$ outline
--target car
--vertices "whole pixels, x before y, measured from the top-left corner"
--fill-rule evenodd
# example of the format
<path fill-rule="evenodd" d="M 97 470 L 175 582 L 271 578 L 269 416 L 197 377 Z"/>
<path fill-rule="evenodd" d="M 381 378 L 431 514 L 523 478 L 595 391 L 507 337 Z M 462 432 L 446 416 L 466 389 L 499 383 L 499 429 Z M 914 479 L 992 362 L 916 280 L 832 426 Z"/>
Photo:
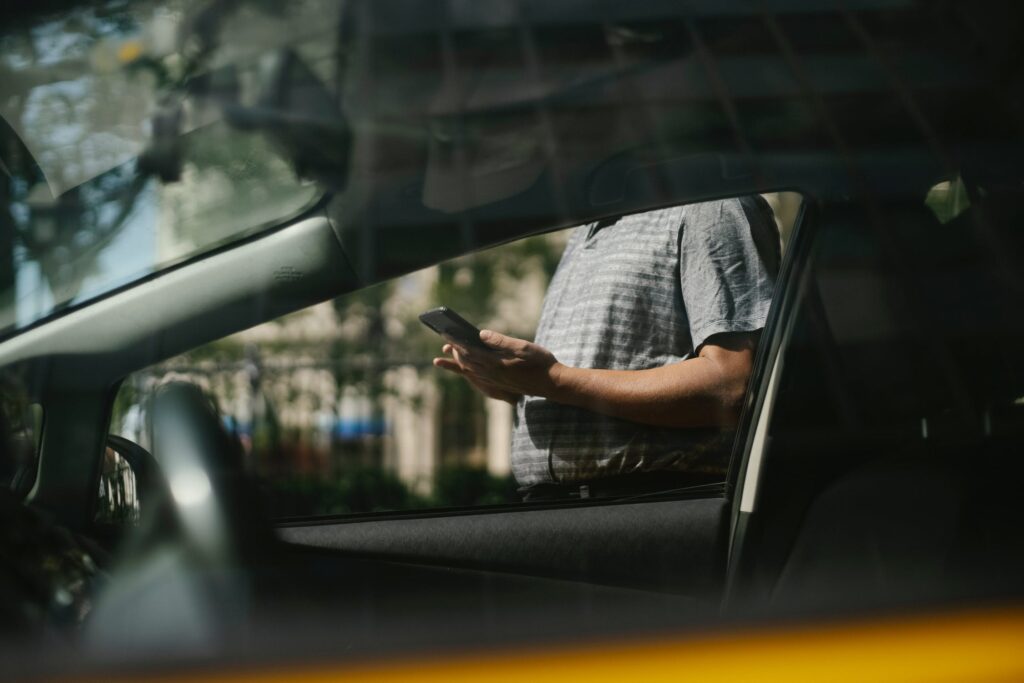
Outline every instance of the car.
<path fill-rule="evenodd" d="M 1021 9 L 1014 4 L 855 0 L 832 6 L 798 0 L 693 3 L 500 0 L 436 4 L 389 1 L 97 1 L 4 7 L 0 43 L 0 368 L 3 426 L 0 554 L 4 673 L 17 678 L 260 675 L 268 678 L 697 677 L 732 679 L 1012 680 L 1024 675 L 1024 520 L 1018 494 L 1024 438 L 1024 262 L 1022 146 Z M 528 337 L 568 228 L 669 207 L 757 194 L 773 202 L 785 252 L 738 421 L 715 435 L 714 459 L 666 488 L 524 503 L 507 473 L 511 412 L 429 366 L 439 344 L 414 316 L 445 304 L 472 319 Z"/>

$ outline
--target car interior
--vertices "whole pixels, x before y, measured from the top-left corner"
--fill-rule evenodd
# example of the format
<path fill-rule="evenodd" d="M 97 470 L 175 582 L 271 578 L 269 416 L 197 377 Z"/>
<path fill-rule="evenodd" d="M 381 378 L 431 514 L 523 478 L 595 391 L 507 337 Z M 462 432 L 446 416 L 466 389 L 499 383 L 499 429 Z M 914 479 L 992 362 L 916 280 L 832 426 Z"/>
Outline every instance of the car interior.
<path fill-rule="evenodd" d="M 812 254 L 811 267 L 783 269 L 785 286 L 766 334 L 778 341 L 779 382 L 760 481 L 757 513 L 733 528 L 739 472 L 734 468 L 727 486 L 640 498 L 288 521 L 274 525 L 264 518 L 237 457 L 238 450 L 208 398 L 193 384 L 172 382 L 153 398 L 146 445 L 111 442 L 133 467 L 144 511 L 139 525 L 84 525 L 67 505 L 68 491 L 49 489 L 48 478 L 69 474 L 48 471 L 44 454 L 33 492 L 37 502 L 61 493 L 59 506 L 30 515 L 53 539 L 52 552 L 78 557 L 88 579 L 75 584 L 80 592 L 106 577 L 84 627 L 92 639 L 154 647 L 175 634 L 194 646 L 196 623 L 209 630 L 238 619 L 239 604 L 274 621 L 300 606 L 333 626 L 324 648 L 340 636 L 361 652 L 374 652 L 386 631 L 389 645 L 463 645 L 471 639 L 500 643 L 514 634 L 531 640 L 570 626 L 582 636 L 611 627 L 653 628 L 717 618 L 722 605 L 768 604 L 782 610 L 851 608 L 848 591 L 857 592 L 857 607 L 1018 592 L 1022 552 L 1012 489 L 1019 466 L 1014 455 L 1021 431 L 1022 367 L 1014 350 L 1023 330 L 1014 315 L 1020 294 L 1016 271 L 999 267 L 1020 255 L 1020 242 L 1012 232 L 1020 195 L 990 191 L 972 208 L 942 225 L 926 207 L 888 207 L 880 227 L 849 209 L 823 206 L 804 210 L 791 254 Z M 215 495 L 190 502 L 189 485 L 200 471 Z M 858 308 L 843 294 L 852 286 L 877 295 Z M 70 402 L 64 424 L 96 418 Z M 766 385 L 763 364 L 753 385 Z"/>
<path fill-rule="evenodd" d="M 972 188 L 977 203 L 943 224 L 923 206 L 897 207 L 872 226 L 870 217 L 839 216 L 822 232 L 812 272 L 808 274 L 803 310 L 796 317 L 774 414 L 770 464 L 764 473 L 761 520 L 739 568 L 753 590 L 774 601 L 826 603 L 848 600 L 843 588 L 857 591 L 858 600 L 906 600 L 949 593 L 1016 591 L 1021 568 L 1020 515 L 1011 490 L 1020 468 L 1013 454 L 1021 428 L 1021 360 L 1013 350 L 1021 336 L 1020 318 L 1013 313 L 1021 289 L 1007 263 L 1021 256 L 1016 202 L 997 188 Z M 851 287 L 871 295 L 871 300 L 847 297 Z"/>
<path fill-rule="evenodd" d="M 653 139 L 658 113 L 600 84 L 547 100 L 525 91 L 509 104 L 483 86 L 472 102 L 413 92 L 408 112 L 395 112 L 406 100 L 366 95 L 330 133 L 332 142 L 353 152 L 344 163 L 318 155 L 303 131 L 276 135 L 329 191 L 292 219 L 189 258 L 0 339 L 0 367 L 19 404 L 1 412 L 6 489 L 0 497 L 2 557 L 0 610 L 11 633 L 56 634 L 100 657 L 142 662 L 174 657 L 352 657 L 635 635 L 670 629 L 704 630 L 757 615 L 836 614 L 973 601 L 1019 599 L 1024 585 L 1024 514 L 1016 498 L 1024 420 L 1023 176 L 1004 160 L 1012 108 L 951 70 L 930 70 L 929 109 L 947 112 L 930 130 L 936 138 L 951 140 L 952 160 L 920 141 L 919 120 L 896 98 L 878 96 L 898 87 L 873 68 L 866 84 L 840 87 L 829 104 L 792 57 L 820 39 L 808 32 L 787 43 L 784 30 L 801 26 L 846 33 L 850 19 L 745 17 L 739 31 L 728 32 L 723 17 L 706 18 L 706 38 L 717 52 L 766 50 L 794 72 L 779 93 L 740 102 L 743 117 L 761 113 L 778 127 L 746 125 L 714 79 L 701 80 L 699 102 L 717 110 L 664 145 Z M 798 191 L 804 200 L 785 253 L 724 481 L 644 496 L 274 520 L 266 514 L 235 439 L 204 390 L 188 382 L 166 383 L 144 406 L 145 439 L 137 443 L 110 433 L 116 392 L 131 374 L 203 344 L 452 257 L 553 230 L 665 206 L 772 191 Z M 460 176 L 428 149 L 437 139 L 410 141 L 400 125 L 368 125 L 381 117 L 420 124 L 428 116 L 494 136 L 522 110 L 571 142 L 566 126 L 608 123 L 645 132 L 623 151 L 617 141 L 562 149 L 531 181 L 491 201 L 435 187 Z M 390 4 L 355 3 L 362 11 L 356 61 L 344 84 L 351 97 L 366 91 L 370 68 L 381 83 L 406 83 L 403 61 L 426 49 L 427 38 L 459 32 L 426 19 L 406 26 Z M 140 503 L 137 520 L 98 520 L 98 483 L 108 449 L 128 464 Z M 964 189 L 969 204 L 953 216 L 928 203 L 929 191 L 942 183 Z M 658 68 L 694 67 L 668 48 L 650 48 Z M 278 66 L 298 82 L 311 77 L 294 54 Z M 664 84 L 666 73 L 641 71 L 630 87 Z M 871 25 L 894 41 L 905 37 L 902 23 Z M 680 22 L 688 60 L 701 41 Z M 578 103 L 591 97 L 608 107 L 580 115 Z M 464 16 L 467 41 L 487 33 Z M 27 427 L 32 406 L 41 406 L 41 425 Z M 991 57 L 1004 73 L 1012 55 Z"/>

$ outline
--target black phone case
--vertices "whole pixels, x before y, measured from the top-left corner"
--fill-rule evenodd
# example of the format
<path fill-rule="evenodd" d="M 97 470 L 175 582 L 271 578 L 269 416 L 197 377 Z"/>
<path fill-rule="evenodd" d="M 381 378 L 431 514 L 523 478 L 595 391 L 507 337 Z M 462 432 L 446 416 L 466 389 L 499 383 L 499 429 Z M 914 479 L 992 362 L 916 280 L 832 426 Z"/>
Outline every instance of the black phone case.
<path fill-rule="evenodd" d="M 445 338 L 463 345 L 481 349 L 490 350 L 479 338 L 480 330 L 449 308 L 442 306 L 420 314 L 419 318 L 421 322 L 438 334 Z"/>

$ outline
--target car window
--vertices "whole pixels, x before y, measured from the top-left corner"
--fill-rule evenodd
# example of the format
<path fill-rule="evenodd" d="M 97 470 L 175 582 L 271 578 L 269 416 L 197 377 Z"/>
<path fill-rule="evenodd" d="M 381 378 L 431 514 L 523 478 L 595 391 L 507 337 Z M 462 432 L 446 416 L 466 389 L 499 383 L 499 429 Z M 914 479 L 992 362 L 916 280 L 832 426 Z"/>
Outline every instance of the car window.
<path fill-rule="evenodd" d="M 259 481 L 273 518 L 519 503 L 537 490 L 548 500 L 615 497 L 718 484 L 725 478 L 732 442 L 733 428 L 717 424 L 683 428 L 649 425 L 527 397 L 507 401 L 492 394 L 489 398 L 463 376 L 432 365 L 445 342 L 418 319 L 419 314 L 442 305 L 478 326 L 519 339 L 543 341 L 567 362 L 589 367 L 656 368 L 694 356 L 692 348 L 665 355 L 651 336 L 684 346 L 698 328 L 711 335 L 728 327 L 702 307 L 709 294 L 678 275 L 687 258 L 656 253 L 666 239 L 687 242 L 671 224 L 689 215 L 695 232 L 702 211 L 724 221 L 718 202 L 638 214 L 533 237 L 451 260 L 329 301 L 201 347 L 127 377 L 117 396 L 111 431 L 132 440 L 145 442 L 144 403 L 164 383 L 186 381 L 201 386 L 215 401 L 225 427 L 240 442 L 249 469 Z M 751 261 L 778 259 L 780 235 L 787 235 L 800 200 L 798 195 L 770 196 L 784 230 L 780 231 L 767 201 L 751 202 L 751 221 L 765 221 L 774 242 L 763 256 L 749 239 Z M 630 273 L 628 258 L 662 258 L 667 278 L 652 285 Z M 757 308 L 764 313 L 771 298 L 770 282 L 741 283 L 741 295 L 753 297 L 757 287 L 769 286 Z M 689 304 L 690 324 L 653 317 Z M 618 317 L 603 328 L 592 312 L 606 308 Z M 582 461 L 565 452 L 588 448 L 595 456 Z M 607 338 L 583 342 L 593 327 Z M 546 457 L 553 476 L 535 470 Z M 648 471 L 644 470 L 643 459 L 659 463 Z"/>
<path fill-rule="evenodd" d="M 333 3 L 297 2 L 259 10 L 212 8 L 205 2 L 124 2 L 100 1 L 24 25 L 12 20 L 0 29 L 0 200 L 7 209 L 0 216 L 0 261 L 14 267 L 0 279 L 0 334 L 9 333 L 150 274 L 295 216 L 320 196 L 315 163 L 298 151 L 302 135 L 281 138 L 289 100 L 299 91 L 330 110 L 337 76 L 330 46 Z M 331 136 L 331 124 L 316 130 L 342 154 L 345 146 Z M 238 37 L 231 48 L 220 37 Z"/>

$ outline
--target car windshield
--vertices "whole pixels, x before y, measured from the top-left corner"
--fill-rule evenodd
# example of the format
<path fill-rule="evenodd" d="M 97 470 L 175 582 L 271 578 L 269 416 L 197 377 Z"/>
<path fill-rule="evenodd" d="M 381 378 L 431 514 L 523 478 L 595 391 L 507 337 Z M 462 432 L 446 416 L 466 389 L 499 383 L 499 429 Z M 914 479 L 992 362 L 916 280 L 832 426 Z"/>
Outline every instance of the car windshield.
<path fill-rule="evenodd" d="M 260 3 L 124 2 L 106 1 L 40 19 L 5 22 L 0 37 L 0 335 L 10 333 L 145 276 L 293 217 L 316 201 L 322 189 L 315 181 L 318 165 L 298 151 L 304 141 L 285 131 L 289 103 L 302 97 L 304 114 L 319 112 L 327 122 L 317 133 L 329 141 L 331 123 L 339 120 L 332 93 L 336 81 L 332 39 L 338 10 L 329 2 Z"/>

